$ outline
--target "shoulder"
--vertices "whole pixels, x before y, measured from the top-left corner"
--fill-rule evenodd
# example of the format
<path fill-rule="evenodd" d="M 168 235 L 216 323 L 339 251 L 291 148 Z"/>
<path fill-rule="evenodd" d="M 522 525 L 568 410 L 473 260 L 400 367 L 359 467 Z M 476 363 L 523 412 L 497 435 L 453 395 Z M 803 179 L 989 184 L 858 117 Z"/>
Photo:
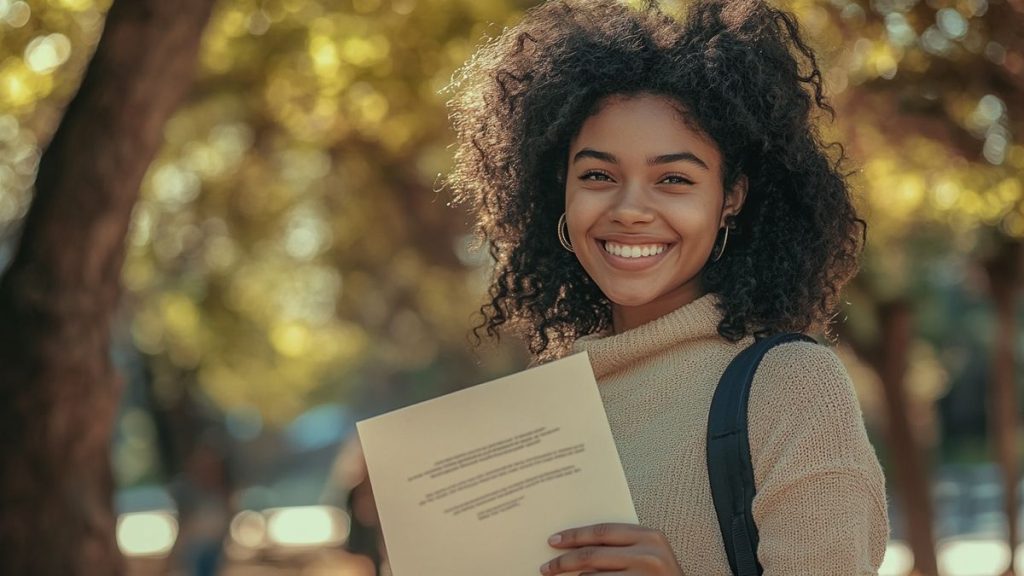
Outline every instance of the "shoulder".
<path fill-rule="evenodd" d="M 827 346 L 806 342 L 781 344 L 767 353 L 754 376 L 749 401 L 749 432 L 753 446 L 759 446 L 763 456 L 778 456 L 797 445 L 818 463 L 854 458 L 866 463 L 874 454 L 868 443 L 859 401 L 847 370 L 835 352 Z"/>
<path fill-rule="evenodd" d="M 748 409 L 751 456 L 757 490 L 754 507 L 755 521 L 762 530 L 762 545 L 767 533 L 785 534 L 778 541 L 792 537 L 802 526 L 814 533 L 807 538 L 835 538 L 837 550 L 848 544 L 867 547 L 866 538 L 870 539 L 871 561 L 875 567 L 881 560 L 888 532 L 884 477 L 873 447 L 867 436 L 859 403 L 849 374 L 832 348 L 814 343 L 796 342 L 778 346 L 767 353 L 754 377 Z M 795 521 L 791 510 L 830 510 L 825 516 L 803 517 L 804 522 Z M 815 521 L 829 515 L 843 519 L 841 523 L 824 525 Z"/>
<path fill-rule="evenodd" d="M 813 342 L 795 341 L 776 346 L 766 353 L 755 375 L 755 380 L 766 381 L 774 379 L 826 379 L 849 380 L 848 375 L 844 365 L 831 347 Z"/>
<path fill-rule="evenodd" d="M 859 437 L 865 434 L 861 409 L 851 380 L 843 363 L 832 349 L 823 345 L 807 342 L 794 342 L 778 346 L 767 353 L 754 376 L 749 403 L 750 435 L 765 439 L 773 439 L 784 442 L 795 435 L 805 433 L 824 441 L 831 438 L 833 442 L 853 436 Z"/>
<path fill-rule="evenodd" d="M 758 397 L 759 403 L 774 404 L 778 401 L 784 401 L 793 408 L 824 404 L 822 408 L 857 405 L 856 395 L 848 371 L 833 349 L 827 346 L 810 342 L 798 341 L 783 344 L 770 349 L 758 367 L 752 383 L 751 401 Z"/>

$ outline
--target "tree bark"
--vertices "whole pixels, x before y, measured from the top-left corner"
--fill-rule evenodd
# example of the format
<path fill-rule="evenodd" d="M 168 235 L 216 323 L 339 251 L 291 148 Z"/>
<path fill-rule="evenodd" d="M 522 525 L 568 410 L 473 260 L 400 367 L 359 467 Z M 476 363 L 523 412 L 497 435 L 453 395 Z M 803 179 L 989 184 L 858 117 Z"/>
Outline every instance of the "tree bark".
<path fill-rule="evenodd" d="M 1009 564 L 1003 574 L 1012 576 L 1018 535 L 1017 521 L 1018 511 L 1017 494 L 1018 468 L 1016 450 L 1017 428 L 1017 401 L 1015 387 L 1015 371 L 1016 321 L 1017 309 L 1016 298 L 1021 272 L 1022 244 L 1018 240 L 1002 239 L 998 253 L 985 264 L 996 311 L 996 336 L 994 341 L 993 370 L 989 385 L 988 409 L 989 430 L 993 451 L 1000 468 L 1010 556 Z"/>
<path fill-rule="evenodd" d="M 108 454 L 119 386 L 109 355 L 111 319 L 118 301 L 125 237 L 143 176 L 161 144 L 163 125 L 184 97 L 192 78 L 201 35 L 215 0 L 117 0 L 108 13 L 105 30 L 83 80 L 40 163 L 35 196 L 25 220 L 21 239 L 10 267 L 0 280 L 0 539 L 0 574 L 66 575 L 121 574 L 124 568 L 114 539 L 113 484 Z"/>
<path fill-rule="evenodd" d="M 878 307 L 878 313 L 881 335 L 876 366 L 884 391 L 888 425 L 888 442 L 891 452 L 890 460 L 895 470 L 894 479 L 903 507 L 907 523 L 908 544 L 914 555 L 914 575 L 937 576 L 938 572 L 933 529 L 933 508 L 925 462 L 920 448 L 914 438 L 908 416 L 908 405 L 904 383 L 912 334 L 912 313 L 908 302 L 899 300 Z"/>

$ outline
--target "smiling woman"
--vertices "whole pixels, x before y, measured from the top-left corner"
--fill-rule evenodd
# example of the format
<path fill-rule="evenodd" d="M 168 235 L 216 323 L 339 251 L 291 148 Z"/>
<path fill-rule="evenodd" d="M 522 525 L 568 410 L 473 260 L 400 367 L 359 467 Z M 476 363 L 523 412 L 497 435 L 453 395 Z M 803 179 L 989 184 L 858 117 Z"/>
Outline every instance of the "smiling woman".
<path fill-rule="evenodd" d="M 727 195 L 723 191 L 720 154 L 715 144 L 685 124 L 682 111 L 670 98 L 649 94 L 606 98 L 596 113 L 586 120 L 571 145 L 565 196 L 568 232 L 581 266 L 613 304 L 612 326 L 617 333 L 642 325 L 694 300 L 703 294 L 699 274 L 709 260 L 718 233 L 739 212 L 746 194 L 745 180 L 739 179 Z"/>
<path fill-rule="evenodd" d="M 507 327 L 525 337 L 539 361 L 578 351 L 588 352 L 641 525 L 605 524 L 568 528 L 550 539 L 553 559 L 539 569 L 544 574 L 581 572 L 659 576 L 742 574 L 876 574 L 888 536 L 884 479 L 866 433 L 848 374 L 831 349 L 804 341 L 783 343 L 770 349 L 754 372 L 747 407 L 750 466 L 756 492 L 742 526 L 755 525 L 749 562 L 724 543 L 734 543 L 737 524 L 719 523 L 707 465 L 709 412 L 719 379 L 741 351 L 767 336 L 809 340 L 786 332 L 828 331 L 840 290 L 856 271 L 865 225 L 856 214 L 839 163 L 818 136 L 813 111 L 832 112 L 822 93 L 821 73 L 792 16 L 757 0 L 697 0 L 682 23 L 649 2 L 639 11 L 614 0 L 553 1 L 530 11 L 522 22 L 482 48 L 456 79 L 450 114 L 460 142 L 450 183 L 460 198 L 471 203 L 496 266 L 480 328 L 492 336 Z"/>
<path fill-rule="evenodd" d="M 624 155 L 577 142 L 586 121 L 616 99 L 634 99 L 641 95 L 660 95 L 677 113 L 673 123 L 684 127 L 701 149 L 652 149 L 652 155 L 691 154 L 714 170 L 724 193 L 744 179 L 749 192 L 744 209 L 729 220 L 728 249 L 701 271 L 703 290 L 721 295 L 719 333 L 732 342 L 757 332 L 820 330 L 828 335 L 841 288 L 856 272 L 865 227 L 854 210 L 842 170 L 817 134 L 814 111 L 831 115 L 814 55 L 799 36 L 794 17 L 755 1 L 695 3 L 683 23 L 654 7 L 637 11 L 619 2 L 607 0 L 583 6 L 572 2 L 549 2 L 530 12 L 522 22 L 482 48 L 455 78 L 450 110 L 460 144 L 449 183 L 458 198 L 476 207 L 480 234 L 493 246 L 498 263 L 482 329 L 494 337 L 506 322 L 525 337 L 538 357 L 554 358 L 568 350 L 577 337 L 612 328 L 613 304 L 573 255 L 559 248 L 557 229 L 566 206 L 567 176 L 578 154 L 595 162 Z M 622 146 L 627 134 L 614 129 L 609 136 Z M 710 166 L 709 149 L 720 158 L 720 165 Z M 643 140 L 655 132 L 637 131 Z"/>

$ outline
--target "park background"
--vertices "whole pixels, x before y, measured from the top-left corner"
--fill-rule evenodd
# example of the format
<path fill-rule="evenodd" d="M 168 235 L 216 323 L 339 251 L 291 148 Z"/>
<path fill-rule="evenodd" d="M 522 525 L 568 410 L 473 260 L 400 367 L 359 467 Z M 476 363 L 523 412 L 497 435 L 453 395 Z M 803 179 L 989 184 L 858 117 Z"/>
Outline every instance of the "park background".
<path fill-rule="evenodd" d="M 373 574 L 376 540 L 353 421 L 521 369 L 529 358 L 513 338 L 475 348 L 468 336 L 487 285 L 488 257 L 473 248 L 470 219 L 441 185 L 453 158 L 443 90 L 473 49 L 537 2 L 505 0 L 0 0 L 0 574 Z M 788 0 L 819 57 L 837 119 L 822 118 L 822 133 L 844 143 L 859 206 L 870 225 L 862 270 L 844 295 L 837 350 L 854 378 L 871 437 L 887 474 L 893 539 L 882 574 L 965 575 L 1006 574 L 1015 548 L 1018 573 L 1023 574 L 1020 506 L 1022 315 L 1019 305 L 1024 227 L 1024 4 L 1021 0 Z M 666 9 L 684 11 L 686 2 L 664 1 Z"/>

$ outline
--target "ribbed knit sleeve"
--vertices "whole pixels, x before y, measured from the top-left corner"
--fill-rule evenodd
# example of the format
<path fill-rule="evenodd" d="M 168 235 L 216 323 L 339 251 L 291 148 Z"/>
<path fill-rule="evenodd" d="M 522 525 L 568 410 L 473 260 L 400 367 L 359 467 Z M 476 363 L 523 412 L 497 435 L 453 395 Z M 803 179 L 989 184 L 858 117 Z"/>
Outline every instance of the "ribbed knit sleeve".
<path fill-rule="evenodd" d="M 867 438 L 859 405 L 847 372 L 835 354 L 824 346 L 804 342 L 781 345 L 767 354 L 754 377 L 749 406 L 749 433 L 757 493 L 752 507 L 760 538 L 758 554 L 765 576 L 800 575 L 827 575 L 832 576 L 876 574 L 884 554 L 888 535 L 884 478 L 876 456 Z"/>

